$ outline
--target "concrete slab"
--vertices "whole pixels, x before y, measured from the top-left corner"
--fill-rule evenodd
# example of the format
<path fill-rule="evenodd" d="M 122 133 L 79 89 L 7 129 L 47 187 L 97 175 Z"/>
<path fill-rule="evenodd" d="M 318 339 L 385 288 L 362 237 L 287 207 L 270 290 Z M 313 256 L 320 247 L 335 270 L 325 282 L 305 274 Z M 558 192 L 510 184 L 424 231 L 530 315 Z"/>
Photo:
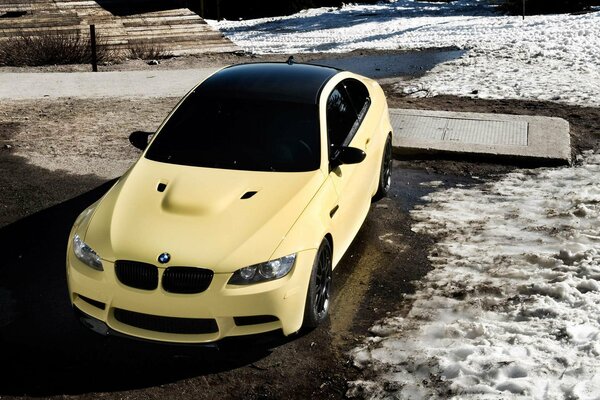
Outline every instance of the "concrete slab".
<path fill-rule="evenodd" d="M 415 110 L 409 109 L 390 109 L 391 122 L 394 129 L 393 144 L 396 152 L 404 155 L 452 153 L 464 155 L 465 158 L 477 158 L 483 160 L 501 160 L 543 165 L 553 165 L 570 164 L 571 158 L 569 124 L 565 119 L 534 116 Z"/>

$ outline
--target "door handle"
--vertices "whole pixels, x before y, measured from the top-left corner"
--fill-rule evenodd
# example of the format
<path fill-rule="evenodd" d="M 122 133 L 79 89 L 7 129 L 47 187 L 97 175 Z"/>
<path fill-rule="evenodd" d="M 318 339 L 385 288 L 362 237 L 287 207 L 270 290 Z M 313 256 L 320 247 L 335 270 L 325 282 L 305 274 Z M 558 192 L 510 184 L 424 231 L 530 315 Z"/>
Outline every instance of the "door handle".
<path fill-rule="evenodd" d="M 369 138 L 367 138 L 365 144 L 365 149 L 367 149 L 371 139 Z"/>

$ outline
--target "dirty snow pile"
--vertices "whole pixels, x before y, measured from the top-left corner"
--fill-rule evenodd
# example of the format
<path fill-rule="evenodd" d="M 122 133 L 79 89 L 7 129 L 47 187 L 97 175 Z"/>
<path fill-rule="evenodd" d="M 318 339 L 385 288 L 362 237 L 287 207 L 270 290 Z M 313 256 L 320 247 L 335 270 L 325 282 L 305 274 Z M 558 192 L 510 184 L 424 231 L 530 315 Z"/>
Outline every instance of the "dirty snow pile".
<path fill-rule="evenodd" d="M 353 351 L 354 364 L 371 372 L 369 380 L 351 382 L 348 397 L 420 399 L 425 398 L 497 399 L 508 398 L 563 399 L 600 399 L 600 154 L 588 154 L 575 167 L 512 172 L 498 181 L 440 190 L 429 195 L 427 203 L 412 212 L 416 231 L 433 235 L 439 240 L 429 254 L 433 269 L 418 285 L 411 311 L 404 317 L 390 317 L 371 329 L 372 336 L 360 347 Z"/>
<path fill-rule="evenodd" d="M 394 0 L 373 5 L 347 5 L 339 9 L 326 8 L 310 9 L 291 16 L 239 21 L 209 21 L 238 45 L 246 50 L 259 53 L 339 52 L 361 49 L 415 49 L 453 47 L 470 50 L 462 58 L 440 65 L 423 77 L 399 84 L 397 89 L 408 94 L 414 93 L 431 95 L 448 94 L 486 98 L 506 98 L 548 100 L 600 107 L 600 12 L 578 15 L 530 16 L 523 21 L 521 17 L 499 15 L 485 0 L 459 0 L 451 2 L 418 2 L 414 0 Z"/>

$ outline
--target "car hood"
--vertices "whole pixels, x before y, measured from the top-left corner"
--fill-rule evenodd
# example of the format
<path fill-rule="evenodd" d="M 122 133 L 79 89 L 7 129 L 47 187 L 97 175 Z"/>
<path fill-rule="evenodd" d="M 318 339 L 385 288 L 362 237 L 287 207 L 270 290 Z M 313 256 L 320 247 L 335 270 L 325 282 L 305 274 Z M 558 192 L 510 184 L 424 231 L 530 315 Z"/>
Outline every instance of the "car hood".
<path fill-rule="evenodd" d="M 323 183 L 324 177 L 320 170 L 299 173 L 255 172 L 182 166 L 156 162 L 143 158 L 103 197 L 90 221 L 84 239 L 104 260 L 113 261 L 117 259 L 133 260 L 157 264 L 158 255 L 167 251 L 172 257 L 167 265 L 208 267 L 216 272 L 232 272 L 241 267 L 267 261 Z M 159 191 L 159 184 L 166 185 L 163 192 Z"/>

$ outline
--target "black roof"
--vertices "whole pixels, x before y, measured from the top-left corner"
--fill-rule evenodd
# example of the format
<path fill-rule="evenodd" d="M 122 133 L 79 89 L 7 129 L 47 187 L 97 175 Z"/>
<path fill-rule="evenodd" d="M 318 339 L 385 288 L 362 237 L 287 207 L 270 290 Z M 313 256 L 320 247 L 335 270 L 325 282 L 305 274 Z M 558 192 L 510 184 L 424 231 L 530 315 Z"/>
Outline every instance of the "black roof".
<path fill-rule="evenodd" d="M 216 73 L 203 82 L 194 92 L 198 95 L 203 95 L 223 97 L 274 100 L 310 104 L 317 104 L 320 91 L 327 81 L 340 71 L 331 67 L 291 63 L 249 63 L 230 66 Z"/>

